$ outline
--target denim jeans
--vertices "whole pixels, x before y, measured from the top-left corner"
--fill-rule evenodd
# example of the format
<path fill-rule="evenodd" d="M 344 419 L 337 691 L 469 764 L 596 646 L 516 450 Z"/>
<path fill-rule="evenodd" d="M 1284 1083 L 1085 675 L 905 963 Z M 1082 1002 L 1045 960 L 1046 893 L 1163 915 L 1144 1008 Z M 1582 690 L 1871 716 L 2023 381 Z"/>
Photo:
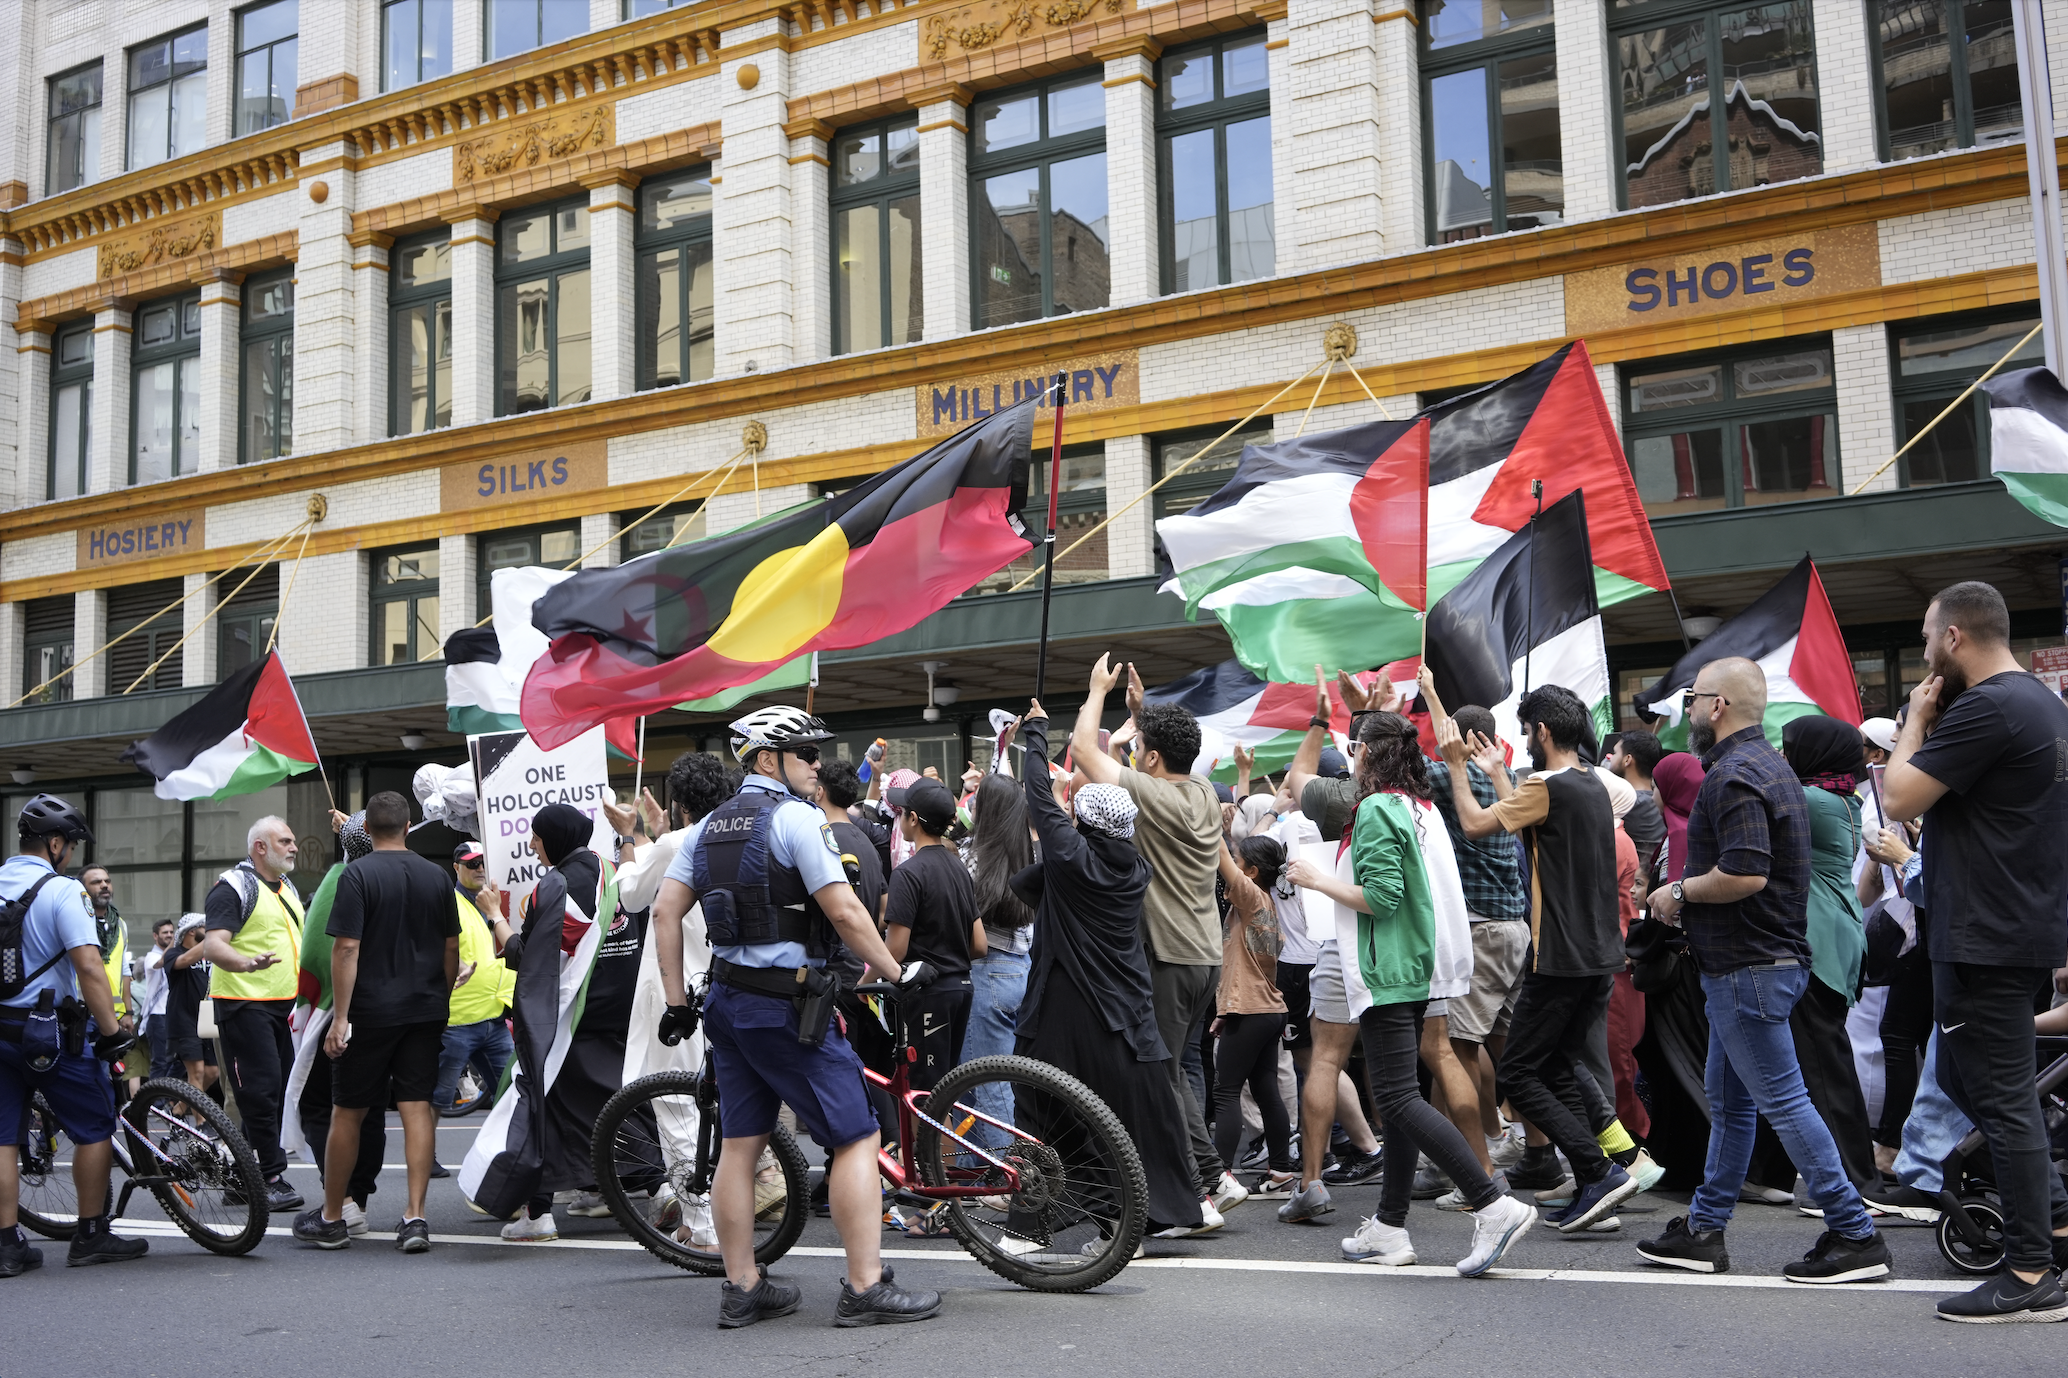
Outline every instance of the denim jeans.
<path fill-rule="evenodd" d="M 1900 1144 L 1893 1167 L 1900 1183 L 1930 1194 L 1943 1190 L 1943 1162 L 1974 1126 L 1940 1087 L 1937 1074 L 1938 1036 L 1935 1024 L 1931 1029 L 1921 1058 L 1916 1059 L 1916 1078 L 1908 1114 L 1900 1125 Z"/>
<path fill-rule="evenodd" d="M 492 1101 L 514 1052 L 514 1042 L 507 1026 L 502 1019 L 491 1019 L 460 1026 L 450 1026 L 444 1031 L 433 1103 L 441 1111 L 454 1105 L 462 1071 L 471 1061 L 481 1081 L 484 1095 Z"/>
<path fill-rule="evenodd" d="M 1030 954 L 1022 952 L 998 952 L 972 961 L 970 973 L 974 993 L 962 1045 L 962 1061 L 1014 1052 L 1017 1017 L 1025 993 L 1030 967 Z M 973 1107 L 1005 1123 L 1013 1123 L 1011 1094 L 1004 1084 L 987 1082 L 977 1088 Z M 1001 1147 L 1007 1138 L 1002 1131 L 980 1125 L 971 1137 L 988 1147 Z"/>
<path fill-rule="evenodd" d="M 1764 1114 L 1807 1183 L 1812 1201 L 1823 1209 L 1827 1227 L 1851 1239 L 1865 1238 L 1874 1228 L 1854 1185 L 1845 1176 L 1832 1135 L 1810 1102 L 1797 1059 L 1789 1017 L 1811 978 L 1807 965 L 1745 967 L 1722 976 L 1701 975 L 1710 1029 L 1705 1082 L 1711 1125 L 1704 1179 L 1688 1211 L 1690 1230 L 1723 1229 L 1730 1220 L 1750 1164 L 1759 1115 Z"/>

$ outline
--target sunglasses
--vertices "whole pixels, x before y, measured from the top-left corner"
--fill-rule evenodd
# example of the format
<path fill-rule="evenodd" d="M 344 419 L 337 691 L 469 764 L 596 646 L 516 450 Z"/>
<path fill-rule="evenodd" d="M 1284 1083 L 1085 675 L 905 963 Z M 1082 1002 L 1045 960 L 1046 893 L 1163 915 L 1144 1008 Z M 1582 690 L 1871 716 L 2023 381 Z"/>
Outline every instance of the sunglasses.
<path fill-rule="evenodd" d="M 818 763 L 820 756 L 819 748 L 815 745 L 809 744 L 803 744 L 789 749 L 789 753 L 804 763 L 809 765 Z"/>
<path fill-rule="evenodd" d="M 482 858 L 472 860 L 461 860 L 456 864 L 467 869 L 483 869 L 485 862 Z"/>
<path fill-rule="evenodd" d="M 1681 702 L 1683 713 L 1691 712 L 1697 700 L 1704 698 L 1717 698 L 1727 706 L 1729 702 L 1720 692 L 1699 692 L 1689 689 L 1683 693 Z"/>

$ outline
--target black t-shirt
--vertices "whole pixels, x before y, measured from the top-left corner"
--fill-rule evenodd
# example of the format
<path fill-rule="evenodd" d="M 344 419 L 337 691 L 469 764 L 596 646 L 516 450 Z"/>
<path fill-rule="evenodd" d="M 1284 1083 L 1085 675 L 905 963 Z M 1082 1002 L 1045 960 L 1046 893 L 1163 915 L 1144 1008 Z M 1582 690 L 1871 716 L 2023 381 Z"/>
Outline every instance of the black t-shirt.
<path fill-rule="evenodd" d="M 892 873 L 888 890 L 887 923 L 912 929 L 905 960 L 929 962 L 941 976 L 967 976 L 970 968 L 970 935 L 977 918 L 973 882 L 954 849 L 948 846 L 923 846 Z"/>
<path fill-rule="evenodd" d="M 378 850 L 349 863 L 338 882 L 327 925 L 330 937 L 359 939 L 358 969 L 347 1016 L 355 1027 L 384 1027 L 445 1022 L 449 1016 L 450 985 L 445 968 L 446 941 L 458 938 L 459 924 L 448 870 L 407 850 Z"/>
<path fill-rule="evenodd" d="M 2068 950 L 2068 734 L 2068 706 L 2032 674 L 2006 672 L 1971 686 L 1947 708 L 1909 763 L 1946 786 L 1948 792 L 1924 814 L 1922 843 L 1928 947 L 1934 960 L 1992 965 L 2057 968 Z"/>
<path fill-rule="evenodd" d="M 199 1003 L 208 996 L 211 966 L 205 961 L 197 961 L 183 968 L 175 967 L 174 960 L 182 950 L 175 948 L 167 953 L 165 969 L 167 983 L 165 1016 L 168 1033 L 173 1040 L 197 1037 Z"/>
<path fill-rule="evenodd" d="M 835 845 L 842 854 L 855 856 L 860 878 L 851 886 L 872 920 L 878 918 L 886 892 L 883 869 L 872 841 L 864 831 L 852 823 L 835 821 L 829 824 Z M 850 981 L 859 980 L 864 964 L 850 952 L 843 942 L 829 958 L 829 966 L 836 968 Z"/>
<path fill-rule="evenodd" d="M 1530 860 L 1531 910 L 1534 970 L 1546 976 L 1575 977 L 1609 974 L 1625 969 L 1619 915 L 1614 819 L 1605 787 L 1591 770 L 1581 767 L 1531 774 L 1512 795 L 1496 804 L 1492 812 L 1505 828 L 1525 834 Z"/>

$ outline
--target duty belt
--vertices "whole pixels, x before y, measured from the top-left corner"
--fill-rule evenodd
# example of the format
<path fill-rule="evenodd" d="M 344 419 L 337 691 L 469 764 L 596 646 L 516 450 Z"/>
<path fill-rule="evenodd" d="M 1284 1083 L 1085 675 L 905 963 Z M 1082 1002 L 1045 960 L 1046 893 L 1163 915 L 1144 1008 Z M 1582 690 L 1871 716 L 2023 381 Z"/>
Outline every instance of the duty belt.
<path fill-rule="evenodd" d="M 712 981 L 752 993 L 793 1000 L 802 1000 L 808 992 L 806 973 L 813 968 L 754 968 L 734 964 L 714 955 L 711 968 Z"/>

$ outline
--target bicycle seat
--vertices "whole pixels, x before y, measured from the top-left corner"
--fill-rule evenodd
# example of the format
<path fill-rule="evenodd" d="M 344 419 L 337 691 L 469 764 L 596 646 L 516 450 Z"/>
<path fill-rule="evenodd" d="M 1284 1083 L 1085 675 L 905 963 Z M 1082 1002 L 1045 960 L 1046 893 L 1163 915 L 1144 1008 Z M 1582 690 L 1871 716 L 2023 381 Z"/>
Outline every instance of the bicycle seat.
<path fill-rule="evenodd" d="M 896 997 L 900 992 L 901 987 L 888 982 L 874 981 L 858 984 L 854 989 L 854 993 L 859 996 L 867 996 Z"/>

